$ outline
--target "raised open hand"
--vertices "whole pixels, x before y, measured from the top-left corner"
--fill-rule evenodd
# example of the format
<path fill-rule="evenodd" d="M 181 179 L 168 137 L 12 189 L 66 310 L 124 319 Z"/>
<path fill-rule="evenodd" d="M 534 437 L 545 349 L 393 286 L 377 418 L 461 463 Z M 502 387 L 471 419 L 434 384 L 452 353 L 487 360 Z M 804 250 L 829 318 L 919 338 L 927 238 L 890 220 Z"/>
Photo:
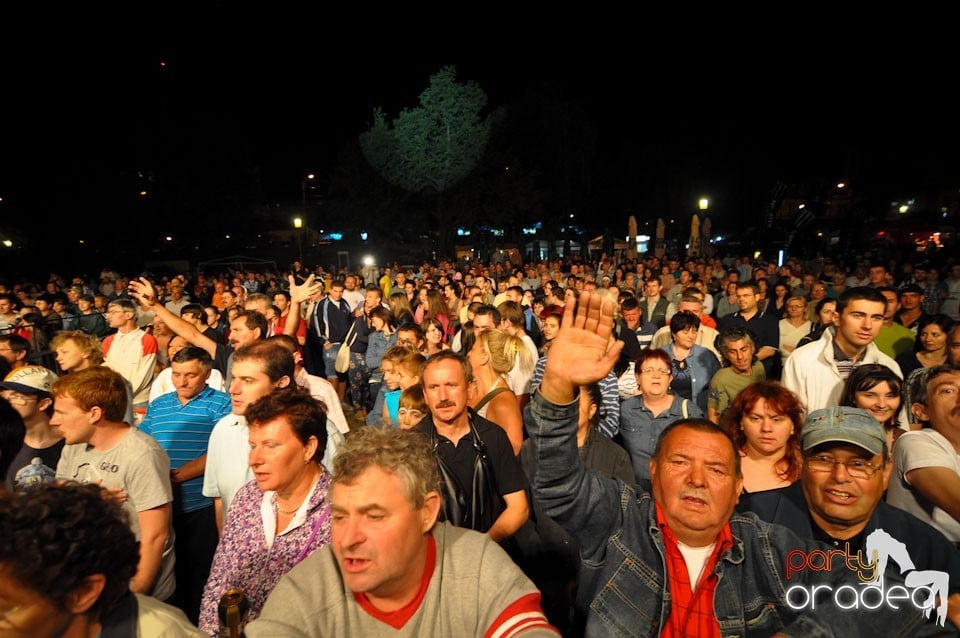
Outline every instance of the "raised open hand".
<path fill-rule="evenodd" d="M 624 343 L 611 338 L 613 329 L 614 302 L 599 295 L 588 292 L 581 293 L 578 300 L 573 291 L 568 290 L 565 295 L 565 305 L 559 333 L 552 342 L 548 354 L 541 391 L 547 399 L 553 402 L 569 402 L 576 393 L 577 387 L 599 381 L 608 375 L 618 358 Z"/>
<path fill-rule="evenodd" d="M 324 286 L 321 282 L 315 282 L 315 275 L 311 273 L 302 284 L 298 285 L 295 282 L 295 278 L 292 274 L 288 276 L 289 288 L 289 293 L 291 298 L 291 302 L 296 303 L 302 303 L 306 301 Z"/>

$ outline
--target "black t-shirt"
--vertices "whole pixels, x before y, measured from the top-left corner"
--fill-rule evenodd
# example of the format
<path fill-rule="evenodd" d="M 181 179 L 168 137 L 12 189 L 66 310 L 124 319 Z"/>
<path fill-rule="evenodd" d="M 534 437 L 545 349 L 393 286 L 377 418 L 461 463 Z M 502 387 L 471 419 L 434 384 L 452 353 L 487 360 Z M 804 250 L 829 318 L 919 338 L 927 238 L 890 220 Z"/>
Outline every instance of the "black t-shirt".
<path fill-rule="evenodd" d="M 65 439 L 60 439 L 57 443 L 43 449 L 38 449 L 31 447 L 24 443 L 21 449 L 11 462 L 5 480 L 8 489 L 12 491 L 21 491 L 54 481 L 58 463 L 65 443 Z"/>

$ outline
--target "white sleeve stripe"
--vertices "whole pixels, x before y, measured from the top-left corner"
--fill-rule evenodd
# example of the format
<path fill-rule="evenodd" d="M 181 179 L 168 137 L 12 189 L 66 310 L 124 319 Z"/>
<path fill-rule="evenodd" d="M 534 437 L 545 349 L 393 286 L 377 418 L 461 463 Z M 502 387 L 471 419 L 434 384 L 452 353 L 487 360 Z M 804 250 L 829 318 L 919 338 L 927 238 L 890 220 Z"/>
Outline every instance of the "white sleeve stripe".
<path fill-rule="evenodd" d="M 504 620 L 504 621 L 491 636 L 491 638 L 507 638 L 513 635 L 531 625 L 547 624 L 546 616 L 540 611 L 532 611 L 530 612 L 520 613 Z"/>

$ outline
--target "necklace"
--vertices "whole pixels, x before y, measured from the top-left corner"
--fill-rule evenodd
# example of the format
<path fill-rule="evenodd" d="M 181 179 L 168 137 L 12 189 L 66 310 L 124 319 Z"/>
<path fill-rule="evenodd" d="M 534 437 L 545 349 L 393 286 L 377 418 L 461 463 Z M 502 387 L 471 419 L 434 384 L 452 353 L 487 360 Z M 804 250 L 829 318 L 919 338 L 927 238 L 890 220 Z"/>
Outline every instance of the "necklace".
<path fill-rule="evenodd" d="M 294 515 L 299 510 L 300 506 L 299 505 L 291 510 L 287 510 L 283 509 L 279 506 L 279 502 L 275 499 L 273 504 L 275 511 L 285 515 L 290 516 Z"/>

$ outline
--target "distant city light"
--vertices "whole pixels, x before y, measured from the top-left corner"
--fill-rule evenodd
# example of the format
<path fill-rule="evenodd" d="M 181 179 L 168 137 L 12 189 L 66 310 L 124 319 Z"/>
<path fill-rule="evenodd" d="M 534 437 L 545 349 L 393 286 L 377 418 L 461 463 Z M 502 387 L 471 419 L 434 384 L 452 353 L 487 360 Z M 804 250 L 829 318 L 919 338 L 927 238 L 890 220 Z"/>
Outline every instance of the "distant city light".
<path fill-rule="evenodd" d="M 460 236 L 469 236 L 471 233 L 471 231 L 467 229 L 459 228 L 457 230 L 457 235 Z"/>
<path fill-rule="evenodd" d="M 904 214 L 908 212 L 909 210 L 909 206 L 905 204 L 904 205 L 900 205 L 898 209 L 900 214 Z"/>
<path fill-rule="evenodd" d="M 699 210 L 707 210 L 709 206 L 709 199 L 705 197 L 701 198 L 700 197 L 698 204 Z"/>
<path fill-rule="evenodd" d="M 568 216 L 572 219 L 573 219 L 575 215 L 573 214 L 575 213 L 572 213 Z"/>
<path fill-rule="evenodd" d="M 139 194 L 141 195 L 139 196 L 145 196 L 147 195 L 147 191 L 145 190 L 141 190 Z"/>
<path fill-rule="evenodd" d="M 798 205 L 798 209 L 801 210 L 805 209 L 806 205 L 803 203 L 802 203 Z"/>
<path fill-rule="evenodd" d="M 165 238 L 167 242 L 173 241 L 173 240 L 172 236 L 166 236 Z"/>
<path fill-rule="evenodd" d="M 11 240 L 7 239 L 5 240 L 3 240 L 3 245 L 8 248 L 12 247 L 13 246 L 13 242 Z"/>
<path fill-rule="evenodd" d="M 365 231 L 364 231 L 360 233 L 360 237 L 362 241 L 367 241 L 368 237 L 368 233 Z"/>
<path fill-rule="evenodd" d="M 846 183 L 845 182 L 841 182 L 837 183 L 837 189 L 842 189 L 846 187 Z"/>
<path fill-rule="evenodd" d="M 373 257 L 370 255 L 368 255 L 363 257 L 362 261 L 363 265 L 367 266 L 371 266 L 374 265 L 375 261 Z"/>
<path fill-rule="evenodd" d="M 303 222 L 302 218 L 296 216 L 293 220 L 293 224 L 295 228 L 299 229 L 303 227 Z"/>

